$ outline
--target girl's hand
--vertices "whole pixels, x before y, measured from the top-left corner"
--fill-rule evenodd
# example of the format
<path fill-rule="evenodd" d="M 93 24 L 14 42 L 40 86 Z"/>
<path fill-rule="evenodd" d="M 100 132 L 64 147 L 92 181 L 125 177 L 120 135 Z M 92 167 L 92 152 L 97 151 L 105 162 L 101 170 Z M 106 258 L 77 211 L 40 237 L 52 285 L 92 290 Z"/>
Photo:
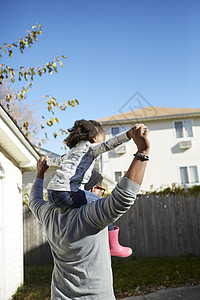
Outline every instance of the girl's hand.
<path fill-rule="evenodd" d="M 143 124 L 135 124 L 131 129 L 131 136 L 136 145 L 138 149 L 138 152 L 144 153 L 146 155 L 150 154 L 149 153 L 150 147 L 150 143 L 148 137 L 149 129 Z"/>

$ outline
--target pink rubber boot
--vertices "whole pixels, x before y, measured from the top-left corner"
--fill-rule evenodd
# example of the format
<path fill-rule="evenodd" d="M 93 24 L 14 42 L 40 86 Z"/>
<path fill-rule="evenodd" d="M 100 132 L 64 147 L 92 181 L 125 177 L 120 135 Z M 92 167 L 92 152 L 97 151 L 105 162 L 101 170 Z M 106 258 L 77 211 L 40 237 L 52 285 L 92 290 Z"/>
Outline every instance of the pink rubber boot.
<path fill-rule="evenodd" d="M 119 231 L 119 227 L 115 226 L 114 225 L 114 230 L 110 231 L 108 231 L 109 236 L 109 240 L 110 252 L 111 256 L 126 257 L 130 256 L 132 253 L 132 249 L 128 247 L 124 247 L 119 244 L 118 239 Z"/>

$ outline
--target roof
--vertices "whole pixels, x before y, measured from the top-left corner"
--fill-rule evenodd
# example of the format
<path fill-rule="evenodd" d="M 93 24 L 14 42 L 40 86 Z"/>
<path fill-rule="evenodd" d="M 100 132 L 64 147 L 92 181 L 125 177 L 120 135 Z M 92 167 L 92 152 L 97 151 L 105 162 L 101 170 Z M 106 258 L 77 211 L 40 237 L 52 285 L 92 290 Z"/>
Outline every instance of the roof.
<path fill-rule="evenodd" d="M 146 107 L 121 113 L 107 117 L 106 117 L 96 120 L 104 124 L 115 123 L 115 122 L 120 123 L 128 123 L 131 121 L 142 121 L 163 119 L 184 118 L 195 117 L 199 116 L 200 118 L 200 108 L 180 108 L 162 107 L 158 107 L 148 106 Z"/>
<path fill-rule="evenodd" d="M 39 158 L 39 154 L 34 147 L 25 136 L 23 133 L 15 123 L 9 114 L 5 110 L 0 104 L 0 151 L 10 160 L 18 167 L 21 169 L 31 169 L 35 167 L 36 163 Z"/>
<path fill-rule="evenodd" d="M 56 158 L 61 156 L 51 151 L 47 150 L 43 148 L 38 148 L 37 151 L 38 151 L 40 155 L 44 156 L 48 156 L 50 158 Z"/>

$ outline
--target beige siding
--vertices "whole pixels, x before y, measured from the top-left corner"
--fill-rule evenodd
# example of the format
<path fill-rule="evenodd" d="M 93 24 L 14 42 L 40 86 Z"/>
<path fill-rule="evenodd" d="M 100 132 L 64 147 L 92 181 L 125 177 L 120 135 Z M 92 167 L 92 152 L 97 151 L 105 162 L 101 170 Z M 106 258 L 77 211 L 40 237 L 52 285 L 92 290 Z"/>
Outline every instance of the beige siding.
<path fill-rule="evenodd" d="M 174 123 L 175 119 L 151 121 L 144 122 L 150 130 L 149 137 L 151 144 L 150 157 L 142 187 L 143 190 L 149 190 L 151 185 L 156 189 L 162 186 L 167 186 L 176 183 L 180 184 L 180 180 L 179 167 L 181 166 L 196 165 L 198 169 L 198 173 L 200 178 L 200 158 L 199 154 L 200 144 L 200 118 L 191 118 L 193 121 L 193 127 L 194 137 L 178 139 L 175 136 Z M 112 151 L 103 154 L 102 165 L 103 165 L 102 172 L 114 181 L 114 173 L 118 171 L 126 171 L 131 161 L 136 150 L 136 147 L 132 141 L 128 141 L 126 145 L 127 150 L 125 154 L 120 155 L 112 154 Z M 192 147 L 186 150 L 180 150 L 179 143 L 182 140 L 191 140 L 192 144 Z M 108 126 L 105 126 L 106 138 L 111 137 L 111 129 L 112 125 Z M 119 128 L 122 132 L 125 128 L 125 126 Z M 130 128 L 132 124 L 130 123 L 126 129 Z M 118 125 L 113 125 L 114 127 Z"/>
<path fill-rule="evenodd" d="M 0 152 L 0 160 L 1 164 L 5 171 L 5 178 L 1 179 L 3 183 L 3 191 L 1 195 L 1 206 L 2 210 L 1 215 L 2 221 L 2 246 L 3 268 L 1 268 L 1 278 L 3 279 L 4 285 L 3 283 L 4 296 L 2 299 L 6 300 L 11 298 L 11 297 L 15 292 L 18 287 L 23 283 L 23 234 L 22 201 L 22 175 L 20 170 L 16 167 Z"/>

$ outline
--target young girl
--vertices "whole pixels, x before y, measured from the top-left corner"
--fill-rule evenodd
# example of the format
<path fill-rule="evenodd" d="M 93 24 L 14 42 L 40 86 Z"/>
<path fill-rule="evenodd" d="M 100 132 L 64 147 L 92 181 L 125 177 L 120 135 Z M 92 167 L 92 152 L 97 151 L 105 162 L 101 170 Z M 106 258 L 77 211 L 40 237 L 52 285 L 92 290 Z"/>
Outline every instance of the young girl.
<path fill-rule="evenodd" d="M 68 153 L 58 158 L 47 158 L 47 166 L 58 166 L 56 174 L 47 186 L 49 201 L 59 207 L 72 208 L 79 207 L 87 203 L 87 195 L 84 191 L 85 184 L 89 181 L 94 165 L 95 160 L 99 154 L 103 153 L 112 149 L 129 140 L 130 140 L 131 130 L 119 134 L 105 141 L 105 135 L 102 126 L 99 122 L 92 120 L 87 121 L 82 119 L 75 122 L 73 128 L 69 130 L 70 134 L 65 141 L 70 150 Z M 133 252 L 132 252 L 128 256 Z"/>

